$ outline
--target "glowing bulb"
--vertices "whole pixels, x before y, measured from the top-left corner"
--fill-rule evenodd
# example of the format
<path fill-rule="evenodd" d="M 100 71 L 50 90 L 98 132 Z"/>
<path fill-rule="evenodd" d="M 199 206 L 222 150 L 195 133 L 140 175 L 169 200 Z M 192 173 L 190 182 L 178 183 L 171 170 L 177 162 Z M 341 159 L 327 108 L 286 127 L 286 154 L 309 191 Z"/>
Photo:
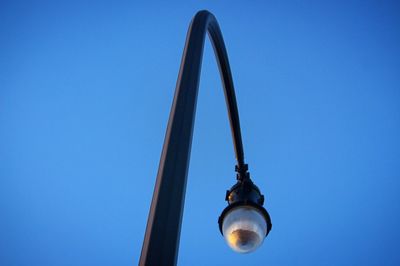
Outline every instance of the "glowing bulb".
<path fill-rule="evenodd" d="M 223 222 L 222 229 L 223 234 L 226 241 L 229 246 L 235 251 L 241 253 L 246 253 L 251 252 L 258 248 L 262 243 L 266 235 L 267 229 L 267 224 L 265 219 L 263 215 L 256 208 L 248 206 L 240 206 L 229 211 L 226 215 Z"/>

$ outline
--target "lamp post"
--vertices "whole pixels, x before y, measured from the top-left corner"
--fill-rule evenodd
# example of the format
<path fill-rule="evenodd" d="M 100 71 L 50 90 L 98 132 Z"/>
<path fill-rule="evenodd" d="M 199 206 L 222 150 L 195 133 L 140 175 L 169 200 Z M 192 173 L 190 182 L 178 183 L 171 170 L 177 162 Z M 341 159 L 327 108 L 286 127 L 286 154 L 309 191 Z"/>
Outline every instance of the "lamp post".
<path fill-rule="evenodd" d="M 139 265 L 176 265 L 182 217 L 194 121 L 205 35 L 208 32 L 217 60 L 222 80 L 237 161 L 235 169 L 237 173 L 237 183 L 225 194 L 228 205 L 223 211 L 218 220 L 220 230 L 230 247 L 236 251 L 244 253 L 252 251 L 260 245 L 271 229 L 271 220 L 267 211 L 263 208 L 264 198 L 260 191 L 251 181 L 247 166 L 244 162 L 244 157 L 238 112 L 232 77 L 226 50 L 220 29 L 214 16 L 209 11 L 199 11 L 192 20 L 188 32 L 166 133 L 150 210 Z"/>

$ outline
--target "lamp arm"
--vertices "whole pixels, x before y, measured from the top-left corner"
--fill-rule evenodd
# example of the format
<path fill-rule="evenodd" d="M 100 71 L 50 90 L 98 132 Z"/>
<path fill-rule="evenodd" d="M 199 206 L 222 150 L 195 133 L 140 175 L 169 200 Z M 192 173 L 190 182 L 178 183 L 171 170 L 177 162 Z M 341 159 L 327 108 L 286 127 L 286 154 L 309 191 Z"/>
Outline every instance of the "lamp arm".
<path fill-rule="evenodd" d="M 247 165 L 244 164 L 244 156 L 238 111 L 231 72 L 227 54 L 221 31 L 214 15 L 207 11 L 199 11 L 194 17 L 190 25 L 187 36 L 174 97 L 167 128 L 151 205 L 145 235 L 139 265 L 176 265 L 180 232 L 191 146 L 202 59 L 206 31 L 211 40 L 217 60 L 224 90 L 237 161 L 237 170 L 239 175 L 247 170 Z"/>

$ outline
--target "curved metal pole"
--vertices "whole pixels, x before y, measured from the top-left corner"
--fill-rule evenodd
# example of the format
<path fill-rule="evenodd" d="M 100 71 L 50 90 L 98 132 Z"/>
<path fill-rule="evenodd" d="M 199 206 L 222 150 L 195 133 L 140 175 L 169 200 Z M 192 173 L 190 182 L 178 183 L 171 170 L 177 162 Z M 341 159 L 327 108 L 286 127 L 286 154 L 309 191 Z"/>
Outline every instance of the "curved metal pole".
<path fill-rule="evenodd" d="M 205 35 L 208 31 L 216 56 L 223 84 L 237 160 L 237 172 L 246 172 L 239 120 L 238 111 L 231 72 L 225 46 L 219 26 L 214 16 L 209 11 L 201 11 L 196 14 L 191 23 L 188 32 L 175 92 L 159 166 L 156 183 L 148 219 L 139 265 L 176 265 L 186 186 L 196 105 Z"/>

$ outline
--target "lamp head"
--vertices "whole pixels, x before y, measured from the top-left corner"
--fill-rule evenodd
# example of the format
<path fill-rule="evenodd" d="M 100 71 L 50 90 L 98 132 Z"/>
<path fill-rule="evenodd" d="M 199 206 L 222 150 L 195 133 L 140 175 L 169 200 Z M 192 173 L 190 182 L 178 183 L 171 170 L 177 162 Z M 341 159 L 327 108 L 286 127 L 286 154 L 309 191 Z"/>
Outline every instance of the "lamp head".
<path fill-rule="evenodd" d="M 247 174 L 245 178 L 239 178 L 240 173 L 238 176 L 238 181 L 231 189 L 227 191 L 226 198 L 228 205 L 221 214 L 218 221 L 220 230 L 229 246 L 235 251 L 241 253 L 248 253 L 253 251 L 261 245 L 264 239 L 268 234 L 272 227 L 270 216 L 263 206 L 264 198 L 257 186 L 254 185 Z"/>

